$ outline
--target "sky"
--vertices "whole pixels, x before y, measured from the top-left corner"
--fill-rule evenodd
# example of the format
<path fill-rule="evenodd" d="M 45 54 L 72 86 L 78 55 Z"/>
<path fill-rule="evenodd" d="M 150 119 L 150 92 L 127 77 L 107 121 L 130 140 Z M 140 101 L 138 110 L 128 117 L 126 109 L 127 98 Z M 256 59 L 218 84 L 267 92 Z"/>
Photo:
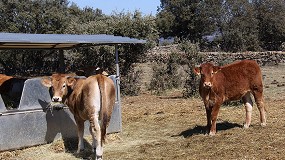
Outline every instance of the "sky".
<path fill-rule="evenodd" d="M 160 4 L 160 0 L 69 0 L 71 4 L 71 2 L 73 2 L 77 4 L 80 8 L 83 8 L 87 6 L 91 7 L 95 9 L 96 8 L 101 9 L 103 13 L 109 15 L 114 11 L 118 13 L 121 12 L 134 12 L 135 10 L 139 10 L 144 15 L 148 15 L 150 14 L 155 15 L 157 12 L 157 8 Z"/>

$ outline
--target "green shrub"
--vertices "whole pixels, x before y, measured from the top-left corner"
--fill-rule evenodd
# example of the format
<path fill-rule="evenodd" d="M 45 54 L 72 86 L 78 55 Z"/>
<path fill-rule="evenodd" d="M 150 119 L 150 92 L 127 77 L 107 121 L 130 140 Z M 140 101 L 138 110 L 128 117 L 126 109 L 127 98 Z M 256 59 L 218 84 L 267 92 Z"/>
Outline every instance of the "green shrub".
<path fill-rule="evenodd" d="M 162 62 L 154 64 L 152 70 L 153 68 L 153 73 L 151 81 L 148 89 L 153 93 L 156 94 L 160 95 L 161 94 L 167 89 L 167 84 L 168 86 L 166 67 Z"/>
<path fill-rule="evenodd" d="M 183 84 L 182 80 L 181 76 L 182 77 L 181 73 L 179 73 L 180 64 L 181 60 L 181 54 L 173 52 L 166 58 L 166 60 L 164 56 L 162 59 L 157 61 L 157 63 L 153 65 L 153 76 L 150 83 L 149 90 L 154 91 L 155 94 L 161 94 L 165 92 L 165 91 L 169 89 L 178 88 L 182 87 L 181 84 Z"/>
<path fill-rule="evenodd" d="M 185 82 L 184 89 L 183 93 L 184 97 L 190 97 L 196 95 L 197 95 L 198 91 L 199 83 L 199 77 L 193 72 L 193 68 L 201 63 L 202 63 L 202 56 L 199 52 L 199 44 L 197 43 L 193 43 L 189 41 L 181 41 L 183 42 L 179 44 L 180 51 L 181 49 L 185 54 L 183 61 L 186 65 L 187 66 L 185 70 L 187 74 L 187 76 Z"/>
<path fill-rule="evenodd" d="M 141 81 L 142 71 L 141 69 L 135 70 L 132 66 L 127 75 L 126 75 L 121 76 L 121 93 L 124 95 L 135 96 L 139 95 L 141 87 Z"/>

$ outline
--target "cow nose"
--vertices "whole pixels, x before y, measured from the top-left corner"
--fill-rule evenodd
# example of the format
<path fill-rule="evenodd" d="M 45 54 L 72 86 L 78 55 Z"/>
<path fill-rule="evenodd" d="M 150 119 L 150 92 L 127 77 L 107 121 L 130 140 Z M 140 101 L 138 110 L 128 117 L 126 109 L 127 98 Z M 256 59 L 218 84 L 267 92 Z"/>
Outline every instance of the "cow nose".
<path fill-rule="evenodd" d="M 210 82 L 204 82 L 204 87 L 209 88 L 213 87 L 212 86 L 212 83 Z"/>
<path fill-rule="evenodd" d="M 61 100 L 61 98 L 59 97 L 53 97 L 52 100 L 54 102 L 60 102 Z"/>

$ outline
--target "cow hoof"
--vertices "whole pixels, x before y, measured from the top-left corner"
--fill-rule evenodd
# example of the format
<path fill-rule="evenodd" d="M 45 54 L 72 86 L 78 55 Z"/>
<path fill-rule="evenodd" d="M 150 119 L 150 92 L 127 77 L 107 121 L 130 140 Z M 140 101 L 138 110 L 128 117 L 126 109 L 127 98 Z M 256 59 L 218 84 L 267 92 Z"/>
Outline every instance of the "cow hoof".
<path fill-rule="evenodd" d="M 244 129 L 248 129 L 249 127 L 249 125 L 245 124 L 243 126 Z"/>
<path fill-rule="evenodd" d="M 264 127 L 266 126 L 266 123 L 261 123 L 261 126 Z"/>
<path fill-rule="evenodd" d="M 217 133 L 211 131 L 209 133 L 210 136 L 213 136 Z"/>
<path fill-rule="evenodd" d="M 103 159 L 101 154 L 101 156 L 96 155 L 96 160 L 102 160 Z"/>
<path fill-rule="evenodd" d="M 78 154 L 84 150 L 85 149 L 78 149 L 76 153 L 78 153 Z"/>

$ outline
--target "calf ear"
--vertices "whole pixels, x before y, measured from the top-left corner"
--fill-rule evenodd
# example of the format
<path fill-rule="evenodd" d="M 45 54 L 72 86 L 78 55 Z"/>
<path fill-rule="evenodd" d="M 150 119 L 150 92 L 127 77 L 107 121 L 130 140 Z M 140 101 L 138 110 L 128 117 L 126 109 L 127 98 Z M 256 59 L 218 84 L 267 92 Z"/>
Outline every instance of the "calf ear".
<path fill-rule="evenodd" d="M 200 67 L 195 67 L 193 70 L 195 74 L 200 75 L 201 74 L 201 70 Z"/>
<path fill-rule="evenodd" d="M 214 66 L 213 68 L 213 72 L 216 73 L 220 71 L 221 69 L 221 67 L 219 66 Z"/>
<path fill-rule="evenodd" d="M 67 80 L 67 86 L 71 86 L 73 89 L 72 85 L 73 87 L 74 85 L 76 81 L 77 80 L 73 77 L 68 77 Z"/>
<path fill-rule="evenodd" d="M 46 87 L 50 88 L 52 86 L 51 79 L 50 77 L 43 77 L 41 81 L 42 85 L 44 85 Z"/>

